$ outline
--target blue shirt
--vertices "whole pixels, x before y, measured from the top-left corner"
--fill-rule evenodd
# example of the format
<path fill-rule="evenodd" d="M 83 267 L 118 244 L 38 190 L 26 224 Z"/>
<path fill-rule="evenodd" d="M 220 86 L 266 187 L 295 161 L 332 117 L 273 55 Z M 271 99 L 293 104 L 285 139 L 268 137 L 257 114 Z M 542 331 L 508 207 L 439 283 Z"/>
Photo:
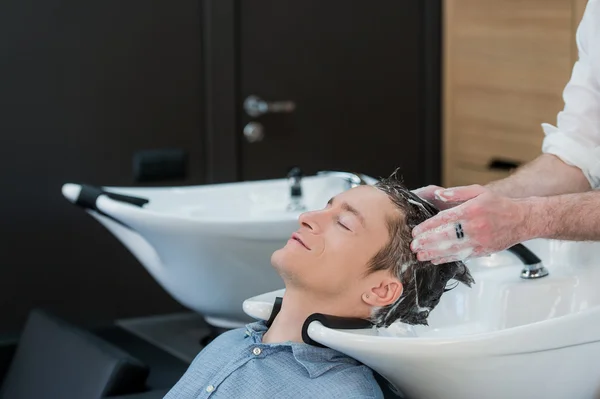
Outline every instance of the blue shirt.
<path fill-rule="evenodd" d="M 232 398 L 238 399 L 285 398 L 299 399 L 304 398 L 383 399 L 383 394 L 370 369 L 356 360 L 330 348 L 321 348 L 302 343 L 289 342 L 274 344 L 262 343 L 262 337 L 268 328 L 264 322 L 256 322 L 239 329 L 231 330 L 219 336 L 199 353 L 183 376 L 165 397 L 165 399 Z"/>

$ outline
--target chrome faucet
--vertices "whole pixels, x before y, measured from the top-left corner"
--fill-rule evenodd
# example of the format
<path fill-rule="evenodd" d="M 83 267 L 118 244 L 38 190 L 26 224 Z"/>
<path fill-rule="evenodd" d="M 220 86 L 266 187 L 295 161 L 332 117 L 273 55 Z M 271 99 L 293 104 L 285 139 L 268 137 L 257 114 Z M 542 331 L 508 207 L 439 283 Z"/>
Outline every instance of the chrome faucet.
<path fill-rule="evenodd" d="M 293 167 L 289 172 L 287 176 L 289 184 L 290 192 L 290 201 L 287 207 L 287 211 L 302 211 L 307 210 L 303 202 L 303 195 L 302 191 L 301 182 L 303 175 L 301 169 L 297 167 Z"/>
<path fill-rule="evenodd" d="M 360 185 L 365 185 L 369 184 L 361 177 L 361 175 L 349 172 L 337 171 L 319 171 L 316 175 L 324 175 L 338 177 L 344 179 L 348 184 L 348 189 L 356 187 Z"/>
<path fill-rule="evenodd" d="M 530 250 L 522 244 L 517 244 L 507 249 L 507 250 L 515 255 L 522 261 L 524 265 L 521 274 L 521 278 L 526 279 L 535 279 L 547 276 L 549 273 L 548 269 L 544 266 L 541 260 Z"/>

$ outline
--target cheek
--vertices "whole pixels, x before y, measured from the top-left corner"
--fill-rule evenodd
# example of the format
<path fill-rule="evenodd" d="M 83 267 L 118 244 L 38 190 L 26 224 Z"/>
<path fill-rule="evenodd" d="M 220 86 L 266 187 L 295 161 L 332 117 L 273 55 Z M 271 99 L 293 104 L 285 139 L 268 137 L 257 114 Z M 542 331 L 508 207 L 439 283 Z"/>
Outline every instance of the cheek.
<path fill-rule="evenodd" d="M 368 247 L 367 243 L 363 240 L 353 237 L 343 237 L 331 241 L 326 255 L 333 261 L 340 265 L 344 265 L 348 268 L 354 269 L 358 266 L 364 267 L 371 258 L 372 256 L 372 249 Z"/>
<path fill-rule="evenodd" d="M 326 250 L 323 255 L 322 264 L 326 266 L 327 273 L 338 281 L 354 281 L 360 277 L 365 270 L 367 264 L 373 255 L 370 252 L 359 239 L 344 237 L 342 239 L 330 240 Z"/>

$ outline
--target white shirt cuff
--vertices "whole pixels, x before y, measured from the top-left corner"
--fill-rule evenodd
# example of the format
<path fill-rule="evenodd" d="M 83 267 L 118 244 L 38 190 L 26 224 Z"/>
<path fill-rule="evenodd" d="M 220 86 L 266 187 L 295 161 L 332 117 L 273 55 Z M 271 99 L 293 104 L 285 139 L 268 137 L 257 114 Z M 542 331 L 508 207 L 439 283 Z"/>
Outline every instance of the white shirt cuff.
<path fill-rule="evenodd" d="M 554 126 L 549 124 L 543 123 L 542 127 L 546 136 L 543 142 L 542 149 L 543 153 L 551 154 L 558 157 L 566 164 L 580 168 L 594 190 L 600 188 L 600 147 L 596 147 L 590 148 L 580 143 L 571 135 L 566 134 Z"/>

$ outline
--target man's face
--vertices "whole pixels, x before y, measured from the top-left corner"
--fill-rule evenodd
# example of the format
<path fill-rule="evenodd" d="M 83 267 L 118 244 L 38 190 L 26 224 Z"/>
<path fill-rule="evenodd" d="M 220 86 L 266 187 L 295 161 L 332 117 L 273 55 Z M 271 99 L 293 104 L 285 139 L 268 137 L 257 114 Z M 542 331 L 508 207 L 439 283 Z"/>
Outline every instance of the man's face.
<path fill-rule="evenodd" d="M 400 216 L 400 212 L 383 191 L 371 186 L 359 186 L 338 195 L 331 200 L 325 209 L 302 214 L 299 219 L 300 227 L 283 248 L 273 253 L 271 261 L 286 283 L 286 287 L 293 286 L 321 297 L 357 297 L 366 289 L 365 273 L 370 261 L 388 242 L 390 237 L 387 222 L 391 218 Z"/>

